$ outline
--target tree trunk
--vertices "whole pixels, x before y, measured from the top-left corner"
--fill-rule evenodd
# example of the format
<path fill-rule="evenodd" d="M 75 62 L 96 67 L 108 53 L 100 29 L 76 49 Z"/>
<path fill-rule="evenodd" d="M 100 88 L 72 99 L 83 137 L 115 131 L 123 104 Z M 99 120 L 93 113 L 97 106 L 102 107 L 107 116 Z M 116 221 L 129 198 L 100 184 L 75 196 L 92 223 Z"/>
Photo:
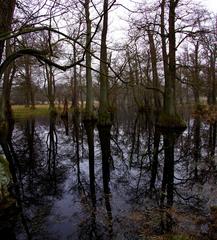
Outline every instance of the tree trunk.
<path fill-rule="evenodd" d="M 72 106 L 74 110 L 74 111 L 78 111 L 78 89 L 77 85 L 78 87 L 77 78 L 77 67 L 76 64 L 73 68 L 73 77 L 72 90 L 73 88 L 72 93 Z M 73 46 L 73 50 L 74 62 L 76 62 L 76 45 L 74 42 Z"/>
<path fill-rule="evenodd" d="M 175 91 L 176 71 L 176 54 L 175 56 L 176 50 L 175 31 L 175 4 L 174 0 L 170 0 L 169 15 L 169 56 L 168 54 L 169 65 L 168 78 L 167 76 L 165 80 L 165 84 L 164 109 L 165 113 L 171 116 L 175 116 L 176 114 L 176 104 Z"/>
<path fill-rule="evenodd" d="M 47 95 L 49 103 L 49 109 L 51 113 L 55 113 L 56 112 L 55 107 L 55 102 L 54 104 L 55 98 L 55 83 L 53 70 L 52 66 L 50 66 L 46 65 L 45 67 L 47 82 Z"/>
<path fill-rule="evenodd" d="M 2 35 L 6 33 L 11 31 L 11 25 L 12 23 L 16 0 L 4 1 L 6 0 L 0 0 L 0 35 Z M 8 96 L 8 86 L 7 82 L 3 83 L 3 87 L 1 95 L 0 104 L 0 140 L 2 144 L 6 144 L 8 133 L 8 125 L 6 113 L 6 96 Z M 4 45 L 5 41 L 1 39 L 0 44 L 0 63 L 1 65 L 4 49 Z M 0 82 L 2 79 L 2 72 L 0 75 Z M 9 79 L 5 77 L 4 81 Z"/>
<path fill-rule="evenodd" d="M 215 68 L 216 62 L 215 49 L 214 51 L 211 55 L 210 60 L 211 72 L 210 70 L 211 74 L 211 90 L 212 88 L 211 93 L 211 104 L 215 105 L 216 103 L 216 75 Z"/>
<path fill-rule="evenodd" d="M 111 124 L 111 119 L 110 114 L 108 110 L 109 105 L 108 90 L 108 75 L 107 56 L 107 47 L 106 42 L 107 38 L 108 22 L 108 0 L 104 0 L 103 11 L 104 12 L 103 25 L 101 37 L 101 41 L 100 60 L 100 96 L 99 115 L 99 124 L 104 125 Z"/>
<path fill-rule="evenodd" d="M 32 77 L 30 61 L 30 57 L 26 55 L 25 57 L 24 55 L 25 72 L 25 86 L 27 102 L 27 106 L 31 105 L 32 110 L 33 109 L 35 108 L 34 93 L 32 86 Z"/>
<path fill-rule="evenodd" d="M 85 0 L 85 8 L 86 26 L 86 103 L 85 114 L 86 114 L 85 118 L 90 119 L 93 117 L 93 91 L 92 82 L 91 63 L 91 24 L 89 8 L 89 0 Z"/>
<path fill-rule="evenodd" d="M 11 108 L 10 99 L 12 83 L 15 73 L 16 69 L 14 64 L 10 64 L 7 68 L 5 72 L 4 73 L 3 84 L 4 94 L 3 96 L 5 104 L 5 109 L 6 117 L 7 121 L 13 121 L 12 112 Z M 8 57 L 10 55 L 11 51 L 10 40 L 7 40 L 6 43 L 6 57 Z"/>
<path fill-rule="evenodd" d="M 148 33 L 149 43 L 150 47 L 151 59 L 152 68 L 153 82 L 153 88 L 155 89 L 159 89 L 160 85 L 159 83 L 159 79 L 157 69 L 157 64 L 156 49 L 154 41 L 153 34 L 149 28 Z M 158 110 L 160 110 L 161 106 L 161 102 L 160 98 L 159 93 L 158 91 L 154 90 L 154 100 L 155 108 Z"/>
<path fill-rule="evenodd" d="M 175 0 L 169 0 L 169 34 L 168 32 L 169 40 L 169 53 L 167 58 L 166 45 L 166 38 L 164 29 L 165 25 L 164 18 L 164 14 L 166 1 L 162 0 L 161 11 L 161 27 L 162 47 L 163 55 L 164 73 L 165 77 L 164 98 L 164 108 L 162 114 L 160 115 L 158 124 L 160 127 L 181 128 L 181 129 L 186 128 L 186 124 L 182 119 L 176 112 L 176 78 L 176 50 L 175 21 L 176 15 L 175 10 L 177 6 L 178 0 L 174 1 Z"/>
<path fill-rule="evenodd" d="M 13 16 L 14 11 L 15 7 L 16 0 L 7 0 L 9 1 L 4 0 L 0 0 L 0 35 L 7 33 L 11 31 L 11 27 Z M 0 43 L 0 63 L 2 62 L 2 58 L 4 50 L 4 45 L 5 41 L 3 40 L 1 40 Z"/>
<path fill-rule="evenodd" d="M 197 107 L 200 103 L 200 87 L 199 70 L 199 64 L 198 59 L 199 55 L 198 57 L 199 51 L 199 43 L 198 40 L 195 46 L 195 53 L 194 51 L 195 56 L 194 63 L 193 62 L 193 67 L 194 69 L 192 74 L 193 82 L 193 92 L 196 106 L 197 104 Z"/>

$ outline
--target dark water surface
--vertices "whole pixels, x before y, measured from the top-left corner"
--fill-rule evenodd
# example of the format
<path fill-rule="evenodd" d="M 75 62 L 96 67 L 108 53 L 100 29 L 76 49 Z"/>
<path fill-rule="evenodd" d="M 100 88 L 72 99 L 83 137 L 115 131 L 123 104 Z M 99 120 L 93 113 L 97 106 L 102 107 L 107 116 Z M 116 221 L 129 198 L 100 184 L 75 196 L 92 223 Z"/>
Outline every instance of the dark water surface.
<path fill-rule="evenodd" d="M 19 183 L 22 212 L 8 220 L 7 227 L 2 230 L 7 237 L 0 239 L 54 239 L 150 239 L 171 232 L 178 234 L 187 234 L 195 239 L 217 239 L 215 221 L 212 215 L 217 205 L 217 163 L 215 147 L 216 143 L 216 123 L 204 123 L 199 119 L 188 119 L 188 128 L 181 134 L 168 131 L 160 133 L 151 120 L 149 115 L 136 115 L 129 118 L 122 116 L 111 128 L 94 127 L 89 123 L 84 124 L 76 117 L 65 122 L 59 118 L 55 119 L 41 118 L 16 121 L 12 136 L 13 154 L 17 161 L 16 169 Z"/>

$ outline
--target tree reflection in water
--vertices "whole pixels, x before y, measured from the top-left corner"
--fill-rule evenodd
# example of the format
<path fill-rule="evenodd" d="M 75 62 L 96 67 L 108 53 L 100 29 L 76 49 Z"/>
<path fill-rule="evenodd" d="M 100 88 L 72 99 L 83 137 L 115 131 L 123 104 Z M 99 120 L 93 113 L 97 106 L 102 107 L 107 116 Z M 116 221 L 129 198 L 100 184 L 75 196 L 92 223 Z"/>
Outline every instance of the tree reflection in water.
<path fill-rule="evenodd" d="M 111 135 L 110 131 L 111 127 L 110 125 L 106 126 L 99 126 L 101 125 L 98 126 L 100 142 L 101 147 L 102 159 L 102 171 L 103 181 L 104 197 L 107 214 L 108 220 L 107 218 L 108 224 L 108 235 L 109 239 L 112 239 L 113 234 L 112 215 L 112 211 L 110 201 L 110 189 L 109 185 L 110 179 L 110 170 L 112 163 L 111 152 L 110 147 Z"/>
<path fill-rule="evenodd" d="M 47 135 L 47 141 L 46 139 L 47 149 L 47 160 L 48 174 L 50 178 L 50 183 L 54 184 L 53 185 L 53 188 L 56 194 L 57 188 L 56 169 L 56 161 L 58 141 L 55 127 L 56 121 L 56 116 L 50 116 L 49 121 L 49 131 Z"/>
<path fill-rule="evenodd" d="M 96 128 L 95 123 L 87 122 L 81 123 L 78 114 L 71 119 L 70 117 L 67 131 L 57 118 L 43 119 L 30 119 L 20 122 L 16 122 L 11 138 L 6 141 L 1 140 L 1 144 L 5 154 L 13 164 L 14 178 L 18 191 L 14 193 L 19 204 L 21 214 L 8 230 L 8 239 L 13 239 L 9 234 L 10 230 L 18 240 L 30 238 L 37 239 L 133 239 L 146 233 L 151 236 L 163 234 L 170 230 L 179 229 L 200 236 L 213 236 L 211 227 L 202 224 L 210 221 L 206 217 L 209 212 L 209 206 L 215 206 L 216 172 L 215 153 L 216 123 L 207 124 L 198 119 L 190 120 L 188 124 L 189 128 L 181 135 L 167 131 L 161 132 L 153 124 L 153 120 L 145 120 L 145 115 L 136 117 L 132 119 L 122 119 L 111 128 L 110 126 Z M 193 220 L 197 213 L 202 222 L 196 224 Z M 205 233 L 200 233 L 202 226 L 205 226 Z M 182 215 L 182 220 L 178 217 Z"/>

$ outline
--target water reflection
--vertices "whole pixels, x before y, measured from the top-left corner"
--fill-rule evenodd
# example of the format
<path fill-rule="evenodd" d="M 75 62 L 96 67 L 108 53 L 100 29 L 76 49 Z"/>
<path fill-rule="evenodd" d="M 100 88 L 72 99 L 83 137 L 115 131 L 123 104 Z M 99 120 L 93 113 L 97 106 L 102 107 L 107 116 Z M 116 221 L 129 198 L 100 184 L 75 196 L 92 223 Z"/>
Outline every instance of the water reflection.
<path fill-rule="evenodd" d="M 50 116 L 49 121 L 49 131 L 47 135 L 46 143 L 47 147 L 47 161 L 48 173 L 50 180 L 50 184 L 54 185 L 53 186 L 54 191 L 56 194 L 57 188 L 56 165 L 57 149 L 58 139 L 55 126 L 56 122 L 56 116 Z"/>
<path fill-rule="evenodd" d="M 106 210 L 107 214 L 108 228 L 108 239 L 112 239 L 113 234 L 112 211 L 110 201 L 110 189 L 109 185 L 110 179 L 110 169 L 112 166 L 111 150 L 110 147 L 111 135 L 110 130 L 111 132 L 111 127 L 110 125 L 106 126 L 101 126 L 99 125 L 98 127 L 100 143 L 102 156 L 102 171 L 103 181 L 104 197 Z"/>
<path fill-rule="evenodd" d="M 163 137 L 164 141 L 164 156 L 165 154 L 164 160 L 163 175 L 162 184 L 161 203 L 162 204 L 164 204 L 165 195 L 167 198 L 167 206 L 170 207 L 173 205 L 173 201 L 174 195 L 173 196 L 174 190 L 174 148 L 175 142 L 177 138 L 177 134 L 172 132 L 165 132 Z"/>
<path fill-rule="evenodd" d="M 158 169 L 158 164 L 159 150 L 161 134 L 159 130 L 160 129 L 155 128 L 154 133 L 153 153 L 152 156 L 153 159 L 151 163 L 151 173 L 150 190 L 152 190 L 155 186 L 155 185 Z"/>
<path fill-rule="evenodd" d="M 200 133 L 201 126 L 201 122 L 200 118 L 196 117 L 194 121 L 193 128 L 193 134 L 194 142 L 193 153 L 194 165 L 195 165 L 194 169 L 194 173 L 195 179 L 198 179 L 198 163 L 201 157 L 201 131 Z"/>
<path fill-rule="evenodd" d="M 68 118 L 67 124 L 57 117 L 45 119 L 30 119 L 16 123 L 10 138 L 1 143 L 5 152 L 13 164 L 14 178 L 18 191 L 13 193 L 18 200 L 20 214 L 11 225 L 10 231 L 6 229 L 9 239 L 27 239 L 31 237 L 35 239 L 126 239 L 139 238 L 147 233 L 151 236 L 163 234 L 170 230 L 181 229 L 200 235 L 202 225 L 189 220 L 189 215 L 197 213 L 204 222 L 209 221 L 206 217 L 209 212 L 209 206 L 217 204 L 215 197 L 216 181 L 215 154 L 216 124 L 207 124 L 196 118 L 189 121 L 189 127 L 183 134 L 166 131 L 162 132 L 153 126 L 153 118 L 147 119 L 146 115 L 135 116 L 135 118 L 118 121 L 114 126 L 95 126 L 94 122 L 81 122 L 79 114 L 74 114 L 73 118 Z M 188 216 L 188 220 L 177 221 L 178 209 L 186 214 L 183 219 Z M 210 234 L 208 229 L 202 234 Z"/>
<path fill-rule="evenodd" d="M 89 181 L 90 189 L 91 207 L 91 221 L 90 219 L 91 224 L 89 236 L 89 239 L 97 239 L 96 219 L 96 200 L 95 181 L 95 162 L 94 157 L 95 159 L 94 148 L 94 132 L 95 122 L 91 121 L 85 121 L 84 124 L 86 130 L 88 146 L 89 166 Z"/>
<path fill-rule="evenodd" d="M 76 162 L 77 168 L 77 180 L 79 184 L 81 183 L 80 176 L 80 135 L 81 131 L 80 126 L 80 118 L 79 114 L 74 114 L 73 117 L 73 136 L 75 144 L 75 154 L 74 158 Z"/>
<path fill-rule="evenodd" d="M 15 226 L 16 221 L 19 213 L 22 226 L 24 230 L 26 239 L 31 239 L 31 233 L 30 235 L 28 224 L 23 209 L 23 189 L 21 181 L 21 171 L 19 161 L 15 152 L 13 144 L 12 138 L 14 127 L 14 122 L 9 120 L 8 133 L 7 138 L 1 138 L 0 141 L 3 153 L 8 161 L 9 165 L 10 172 L 12 176 L 12 180 L 9 184 L 8 189 L 10 195 L 4 200 L 0 204 L 0 235 L 9 239 L 16 239 Z"/>
<path fill-rule="evenodd" d="M 217 122 L 213 122 L 215 123 L 210 123 L 209 132 L 209 147 L 210 157 L 214 157 L 215 153 L 216 141 L 216 134 L 217 126 Z"/>

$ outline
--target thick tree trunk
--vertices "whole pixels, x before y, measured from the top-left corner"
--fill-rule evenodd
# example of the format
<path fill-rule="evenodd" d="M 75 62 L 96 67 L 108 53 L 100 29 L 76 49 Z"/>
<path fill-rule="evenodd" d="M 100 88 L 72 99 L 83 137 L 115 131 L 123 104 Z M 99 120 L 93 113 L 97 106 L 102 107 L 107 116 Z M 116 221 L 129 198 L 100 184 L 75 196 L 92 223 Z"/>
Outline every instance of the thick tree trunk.
<path fill-rule="evenodd" d="M 11 31 L 11 26 L 13 18 L 13 15 L 15 7 L 15 0 L 6 1 L 4 0 L 0 0 L 0 35 L 4 34 Z M 0 140 L 2 144 L 6 144 L 8 133 L 8 125 L 6 113 L 6 105 L 7 107 L 6 99 L 8 95 L 10 88 L 10 86 L 8 89 L 9 83 L 8 81 L 4 82 L 3 80 L 3 88 L 1 93 L 0 106 Z M 1 42 L 0 40 L 0 65 L 1 63 L 4 50 L 4 46 L 5 42 L 3 39 Z M 9 75 L 9 71 L 7 68 L 8 73 L 7 71 L 4 81 L 5 80 L 11 79 L 10 78 L 6 76 Z M 2 79 L 2 73 L 0 73 L 0 82 Z"/>
<path fill-rule="evenodd" d="M 165 27 L 164 16 L 165 7 L 166 1 L 162 0 L 161 11 L 161 25 L 162 47 L 163 56 L 164 72 L 165 77 L 164 98 L 164 108 L 162 114 L 160 115 L 158 125 L 162 127 L 179 128 L 185 128 L 186 126 L 185 122 L 182 119 L 176 112 L 176 46 L 175 25 L 176 14 L 175 11 L 179 0 L 169 0 L 169 34 L 168 32 L 169 39 L 169 53 L 167 57 L 166 48 L 166 39 L 164 27 Z"/>
<path fill-rule="evenodd" d="M 174 0 L 170 0 L 169 15 L 169 53 L 168 57 L 169 61 L 169 66 L 168 77 L 166 77 L 165 82 L 165 88 L 164 105 L 164 109 L 165 113 L 171 116 L 175 116 L 176 114 L 176 102 L 175 91 L 176 71 L 176 50 L 175 31 L 175 2 Z"/>
<path fill-rule="evenodd" d="M 0 35 L 7 33 L 11 31 L 11 27 L 13 16 L 14 11 L 15 7 L 16 0 L 7 0 L 9 1 L 4 0 L 0 0 Z M 1 40 L 0 43 L 0 63 L 2 62 L 2 58 L 4 50 L 4 45 L 5 41 L 3 40 Z"/>

